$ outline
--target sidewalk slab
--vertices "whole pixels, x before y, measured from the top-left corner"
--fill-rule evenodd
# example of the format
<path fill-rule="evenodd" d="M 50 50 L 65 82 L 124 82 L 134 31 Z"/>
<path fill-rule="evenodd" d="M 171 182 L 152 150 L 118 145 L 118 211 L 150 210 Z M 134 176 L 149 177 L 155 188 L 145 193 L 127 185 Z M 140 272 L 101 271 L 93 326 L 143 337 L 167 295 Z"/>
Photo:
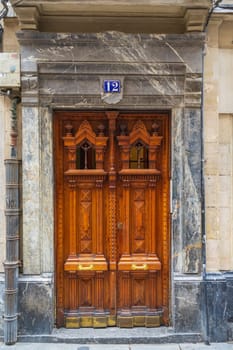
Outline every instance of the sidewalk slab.
<path fill-rule="evenodd" d="M 140 344 L 130 345 L 130 350 L 233 350 L 233 344 L 225 343 L 211 343 L 210 345 L 206 345 L 203 343 L 197 343 L 193 344 L 189 343 L 190 344 L 169 344 L 149 345 L 144 345 Z"/>
<path fill-rule="evenodd" d="M 209 345 L 206 345 L 202 343 L 190 344 L 192 343 L 186 344 L 127 344 L 77 344 L 55 343 L 16 343 L 15 345 L 7 346 L 0 342 L 0 350 L 233 350 L 233 343 L 213 343 Z"/>
<path fill-rule="evenodd" d="M 233 343 L 211 343 L 210 345 L 200 344 L 180 344 L 180 350 L 216 350 L 233 350 Z"/>
<path fill-rule="evenodd" d="M 92 345 L 94 344 L 88 345 L 89 344 L 82 345 L 84 344 L 79 344 L 51 343 L 17 343 L 14 345 L 9 346 L 2 344 L 0 346 L 0 350 L 128 350 L 130 349 L 129 345 L 123 345 L 113 344 L 115 345 L 107 344 L 103 344 L 105 345 L 100 344 Z M 178 349 L 173 349 L 176 350 L 180 350 Z M 142 350 L 142 345 L 141 348 Z"/>
<path fill-rule="evenodd" d="M 162 344 L 156 345 L 132 344 L 129 349 L 132 350 L 180 350 L 180 348 L 179 344 Z"/>

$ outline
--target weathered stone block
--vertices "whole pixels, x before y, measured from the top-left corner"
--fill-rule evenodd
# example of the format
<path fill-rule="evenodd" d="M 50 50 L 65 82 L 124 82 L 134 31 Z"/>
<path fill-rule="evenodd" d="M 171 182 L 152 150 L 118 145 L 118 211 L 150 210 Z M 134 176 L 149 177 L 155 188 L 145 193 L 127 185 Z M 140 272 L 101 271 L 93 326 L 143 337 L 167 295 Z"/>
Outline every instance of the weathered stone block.
<path fill-rule="evenodd" d="M 186 281 L 184 277 L 184 281 L 175 281 L 174 290 L 174 302 L 176 306 L 175 308 L 174 321 L 175 332 L 202 332 L 203 327 L 202 322 L 203 316 L 202 318 L 201 297 L 201 283 L 196 281 Z"/>
<path fill-rule="evenodd" d="M 217 275 L 208 275 L 207 290 L 207 307 L 209 326 L 209 333 L 211 341 L 218 342 L 223 342 L 227 340 L 227 321 L 226 317 L 227 301 L 227 286 L 225 280 L 221 274 Z"/>
<path fill-rule="evenodd" d="M 19 334 L 50 334 L 53 328 L 54 322 L 54 310 L 53 291 L 53 287 L 50 281 L 43 281 L 43 278 L 37 278 L 36 280 L 32 278 L 21 280 L 19 282 L 19 317 L 18 322 L 19 330 Z"/>

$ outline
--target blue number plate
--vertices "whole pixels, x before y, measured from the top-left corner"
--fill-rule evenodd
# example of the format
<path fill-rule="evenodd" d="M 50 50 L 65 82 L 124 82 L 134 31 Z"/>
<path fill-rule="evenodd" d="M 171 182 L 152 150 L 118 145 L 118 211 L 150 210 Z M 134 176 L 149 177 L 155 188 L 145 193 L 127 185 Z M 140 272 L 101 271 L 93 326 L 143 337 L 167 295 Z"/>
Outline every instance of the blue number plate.
<path fill-rule="evenodd" d="M 119 93 L 121 88 L 120 83 L 120 81 L 118 80 L 105 80 L 104 83 L 104 92 L 107 93 Z"/>

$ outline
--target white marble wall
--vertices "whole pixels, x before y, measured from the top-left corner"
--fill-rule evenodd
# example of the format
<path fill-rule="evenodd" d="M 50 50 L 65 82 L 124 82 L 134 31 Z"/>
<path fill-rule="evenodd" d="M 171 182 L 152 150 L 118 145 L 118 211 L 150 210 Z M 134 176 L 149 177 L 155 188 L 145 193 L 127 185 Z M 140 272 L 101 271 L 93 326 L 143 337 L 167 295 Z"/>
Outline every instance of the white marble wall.
<path fill-rule="evenodd" d="M 23 254 L 23 266 L 25 274 L 38 274 L 52 272 L 54 263 L 53 258 L 53 215 L 53 174 L 52 151 L 52 117 L 47 108 L 43 108 L 23 107 L 22 114 L 23 138 L 22 156 L 23 166 Z"/>
<path fill-rule="evenodd" d="M 39 125 L 38 108 L 23 107 L 22 116 L 22 132 L 23 136 L 22 151 L 23 181 L 23 268 L 25 274 L 41 274 L 41 261 L 40 250 L 41 246 L 40 241 L 40 177 L 40 132 Z"/>
<path fill-rule="evenodd" d="M 40 174 L 40 209 L 41 215 L 40 220 L 41 234 L 40 238 L 41 244 L 40 243 L 41 253 L 41 270 L 43 273 L 48 272 L 54 272 L 54 205 L 54 183 L 53 176 L 54 172 L 53 163 L 53 147 L 52 124 L 52 110 L 48 108 L 39 108 L 40 116 L 40 126 L 41 130 L 40 141 L 40 155 L 41 160 L 40 165 L 41 165 Z"/>

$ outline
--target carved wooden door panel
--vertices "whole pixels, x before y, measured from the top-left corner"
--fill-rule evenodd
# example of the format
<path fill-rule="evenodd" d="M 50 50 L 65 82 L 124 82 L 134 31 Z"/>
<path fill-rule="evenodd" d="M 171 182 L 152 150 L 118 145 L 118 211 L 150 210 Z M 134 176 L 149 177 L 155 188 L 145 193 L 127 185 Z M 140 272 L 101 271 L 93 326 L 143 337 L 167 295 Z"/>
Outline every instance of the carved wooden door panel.
<path fill-rule="evenodd" d="M 56 194 L 55 207 L 56 255 L 57 325 L 71 328 L 86 327 L 100 327 L 115 326 L 126 327 L 141 326 L 152 327 L 168 323 L 169 240 L 169 124 L 168 115 L 164 113 L 127 113 L 110 111 L 108 112 L 56 112 L 54 118 L 55 178 Z"/>

